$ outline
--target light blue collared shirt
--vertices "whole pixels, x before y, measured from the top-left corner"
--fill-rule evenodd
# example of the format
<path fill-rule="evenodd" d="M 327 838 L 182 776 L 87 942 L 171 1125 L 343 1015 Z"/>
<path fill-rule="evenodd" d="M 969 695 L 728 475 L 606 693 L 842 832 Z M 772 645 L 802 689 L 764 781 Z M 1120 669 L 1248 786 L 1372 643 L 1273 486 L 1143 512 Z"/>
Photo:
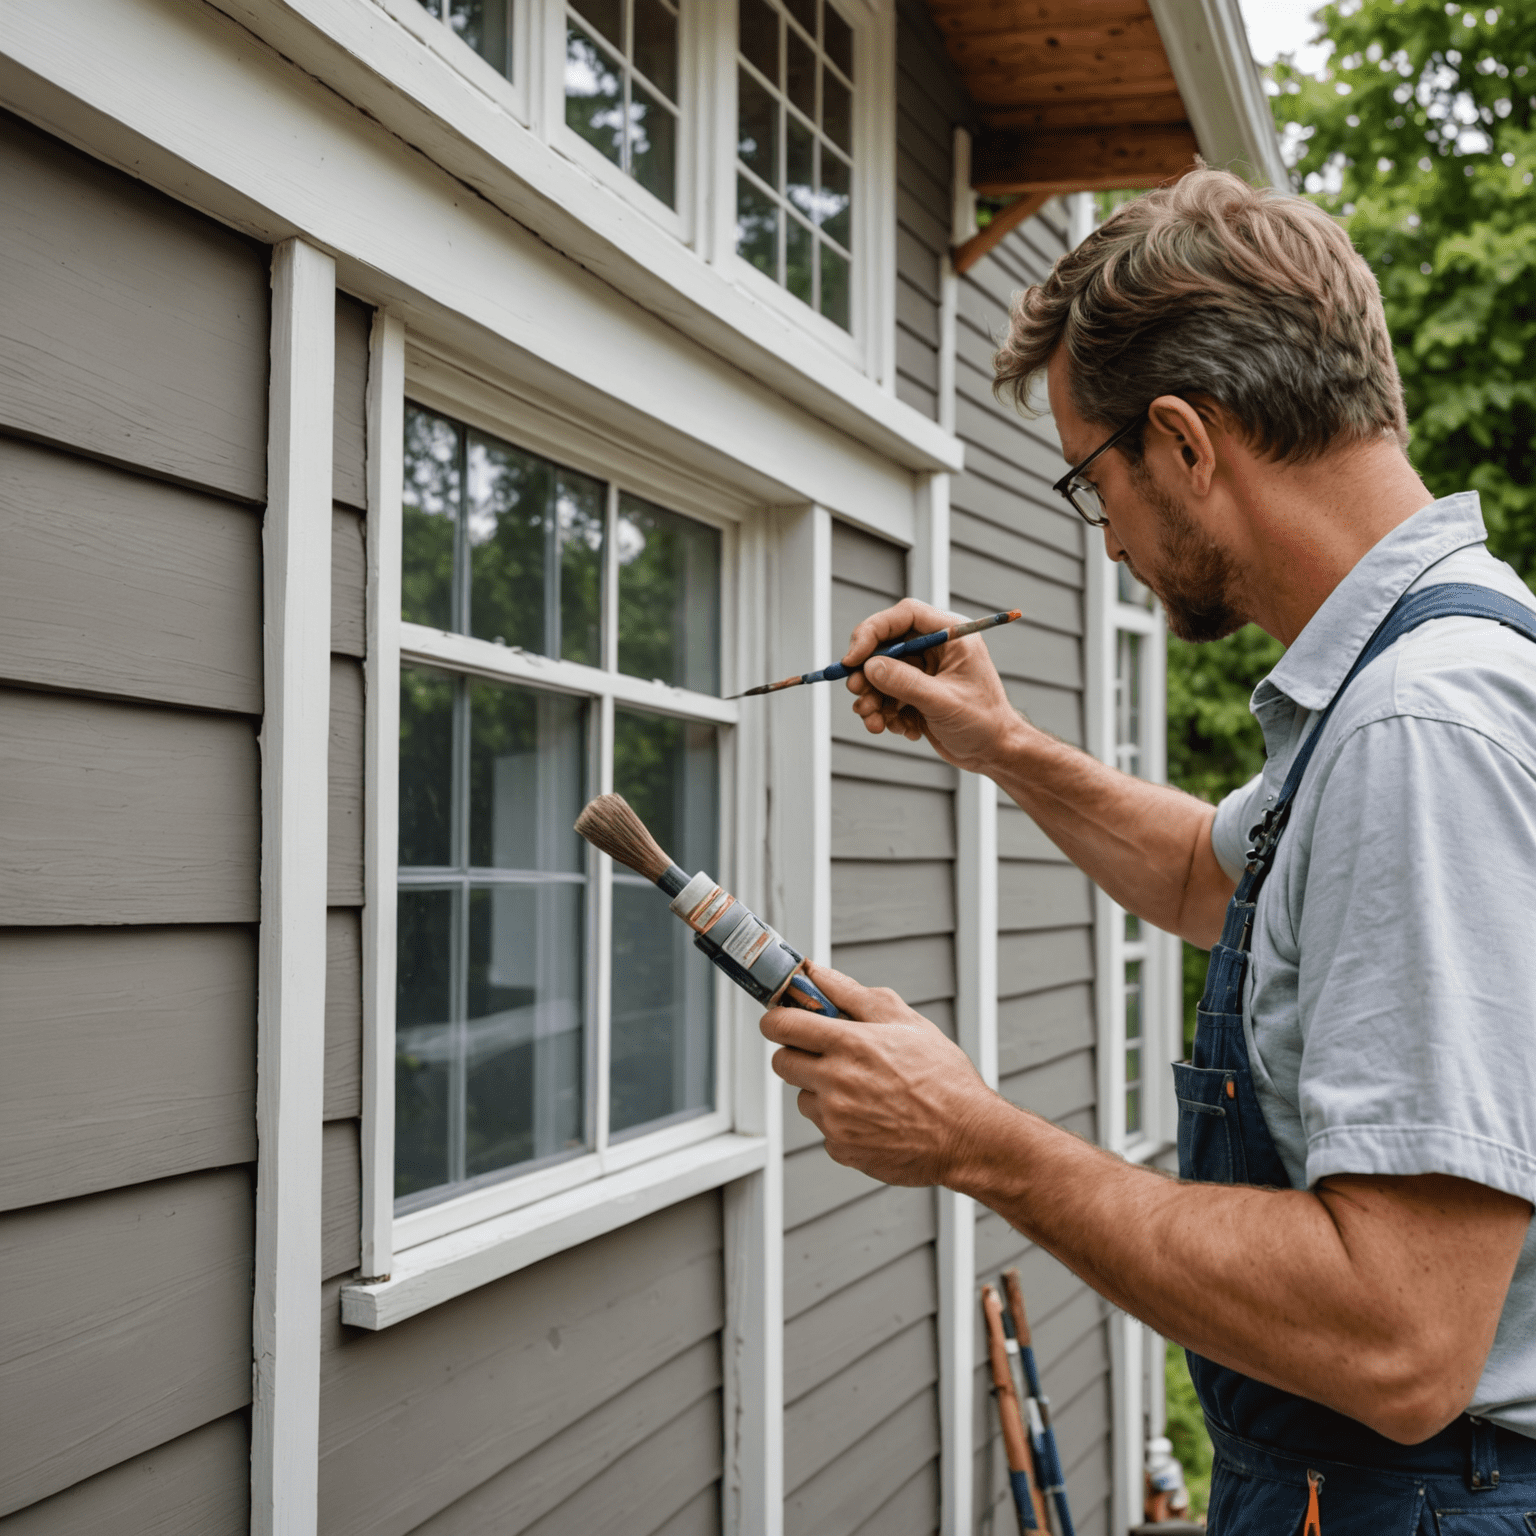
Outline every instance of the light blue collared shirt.
<path fill-rule="evenodd" d="M 1275 865 L 1258 901 L 1244 1018 L 1253 1076 L 1267 1125 L 1294 1186 L 1306 1189 L 1328 1174 L 1453 1174 L 1536 1202 L 1536 643 L 1488 620 L 1451 618 L 1428 622 L 1401 640 L 1355 679 L 1329 722 L 1297 794 Z M 1221 802 L 1213 830 L 1215 856 L 1233 879 L 1245 865 L 1248 834 L 1278 792 L 1297 748 L 1386 614 L 1405 591 L 1454 581 L 1493 587 L 1536 610 L 1536 600 L 1509 566 L 1488 554 L 1477 494 L 1469 491 L 1438 500 L 1390 532 L 1343 578 L 1251 699 L 1268 751 L 1264 772 Z M 1469 1411 L 1536 1437 L 1536 1229 L 1533 1225 L 1520 1256 L 1495 1340 Z"/>

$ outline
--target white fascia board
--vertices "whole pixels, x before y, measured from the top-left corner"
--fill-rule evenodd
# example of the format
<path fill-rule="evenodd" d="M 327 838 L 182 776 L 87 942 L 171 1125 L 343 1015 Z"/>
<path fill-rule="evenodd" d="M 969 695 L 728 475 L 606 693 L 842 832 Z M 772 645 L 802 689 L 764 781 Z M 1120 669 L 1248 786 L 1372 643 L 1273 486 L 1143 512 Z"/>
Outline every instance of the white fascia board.
<path fill-rule="evenodd" d="M 583 1244 L 671 1205 L 761 1170 L 766 1162 L 766 1139 L 728 1133 L 509 1213 L 395 1253 L 393 1270 L 388 1280 L 344 1285 L 341 1292 L 343 1323 L 378 1331 L 570 1248 Z"/>
<path fill-rule="evenodd" d="M 1257 183 L 1289 190 L 1290 180 L 1279 149 L 1272 113 L 1250 50 L 1237 0 L 1148 0 L 1202 155 L 1213 166 L 1229 168 Z"/>
<path fill-rule="evenodd" d="M 613 189 L 524 126 L 504 102 L 495 100 L 372 0 L 217 0 L 218 7 L 285 60 L 385 128 L 399 151 L 415 151 L 448 173 L 460 197 L 466 188 L 633 301 L 821 419 L 911 470 L 961 470 L 962 444 L 817 341 L 807 330 L 731 281 Z M 220 122 L 251 126 L 234 101 L 209 99 L 210 116 L 190 115 L 203 133 Z M 193 84 L 183 75 L 164 104 L 171 109 Z M 141 61 L 153 43 L 148 37 L 129 56 Z M 372 265 L 369 252 L 336 250 Z M 248 47 L 240 49 L 246 68 L 255 64 Z M 6 5 L 7 12 L 32 8 L 20 3 Z"/>

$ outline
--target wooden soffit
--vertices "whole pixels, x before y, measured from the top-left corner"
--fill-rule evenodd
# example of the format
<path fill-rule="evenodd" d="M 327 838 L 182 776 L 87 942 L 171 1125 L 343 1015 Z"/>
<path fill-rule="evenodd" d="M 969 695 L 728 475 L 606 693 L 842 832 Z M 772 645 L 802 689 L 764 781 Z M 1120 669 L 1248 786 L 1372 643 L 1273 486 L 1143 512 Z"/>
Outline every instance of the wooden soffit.
<path fill-rule="evenodd" d="M 927 0 L 980 122 L 972 150 L 972 185 L 981 196 L 1045 198 L 1057 192 L 1152 187 L 1189 169 L 1197 150 L 1196 138 L 1147 0 Z"/>

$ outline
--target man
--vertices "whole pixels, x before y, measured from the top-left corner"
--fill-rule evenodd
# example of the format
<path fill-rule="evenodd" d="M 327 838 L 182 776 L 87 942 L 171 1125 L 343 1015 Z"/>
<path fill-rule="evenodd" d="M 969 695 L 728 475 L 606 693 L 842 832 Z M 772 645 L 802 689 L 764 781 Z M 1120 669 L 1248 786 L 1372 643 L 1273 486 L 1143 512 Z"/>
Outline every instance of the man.
<path fill-rule="evenodd" d="M 838 1160 L 893 1184 L 942 1184 L 980 1199 L 1131 1314 L 1187 1347 L 1217 1453 L 1210 1515 L 1213 1532 L 1295 1533 L 1314 1497 L 1326 1535 L 1536 1531 L 1536 934 L 1536 629 L 1529 592 L 1487 552 L 1475 494 L 1433 500 L 1409 464 L 1400 385 L 1375 281 L 1340 229 L 1309 204 L 1204 169 L 1126 206 L 1016 303 L 997 374 L 1021 404 L 1042 371 L 1070 473 L 1057 487 L 1162 601 L 1176 635 L 1212 640 L 1252 619 L 1290 648 L 1253 697 L 1269 756 L 1263 775 L 1216 807 L 1118 773 L 1034 727 L 1011 707 L 979 637 L 928 652 L 923 668 L 873 658 L 848 683 L 867 729 L 924 736 L 949 763 L 991 776 L 1117 903 L 1215 953 L 1191 1066 L 1179 1067 L 1181 1180 L 1126 1164 L 988 1091 L 957 1046 L 895 997 L 817 967 L 814 976 L 848 1021 L 775 1008 L 762 1020 L 780 1072 Z M 860 624 L 844 659 L 857 664 L 893 636 L 940 627 L 940 613 L 909 600 Z M 1391 614 L 1390 644 L 1345 684 L 1363 649 Z"/>

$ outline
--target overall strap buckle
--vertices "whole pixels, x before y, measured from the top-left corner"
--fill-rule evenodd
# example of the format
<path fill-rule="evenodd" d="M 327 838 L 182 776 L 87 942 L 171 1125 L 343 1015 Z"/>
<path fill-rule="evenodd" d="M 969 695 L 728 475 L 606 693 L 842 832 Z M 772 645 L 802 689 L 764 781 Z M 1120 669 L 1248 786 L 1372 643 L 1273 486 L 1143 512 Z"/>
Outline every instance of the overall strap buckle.
<path fill-rule="evenodd" d="M 1288 794 L 1277 804 L 1268 809 L 1261 820 L 1250 829 L 1249 836 L 1251 844 L 1248 853 L 1248 871 L 1252 873 L 1266 872 L 1273 861 L 1280 837 L 1288 820 L 1292 801 Z"/>

